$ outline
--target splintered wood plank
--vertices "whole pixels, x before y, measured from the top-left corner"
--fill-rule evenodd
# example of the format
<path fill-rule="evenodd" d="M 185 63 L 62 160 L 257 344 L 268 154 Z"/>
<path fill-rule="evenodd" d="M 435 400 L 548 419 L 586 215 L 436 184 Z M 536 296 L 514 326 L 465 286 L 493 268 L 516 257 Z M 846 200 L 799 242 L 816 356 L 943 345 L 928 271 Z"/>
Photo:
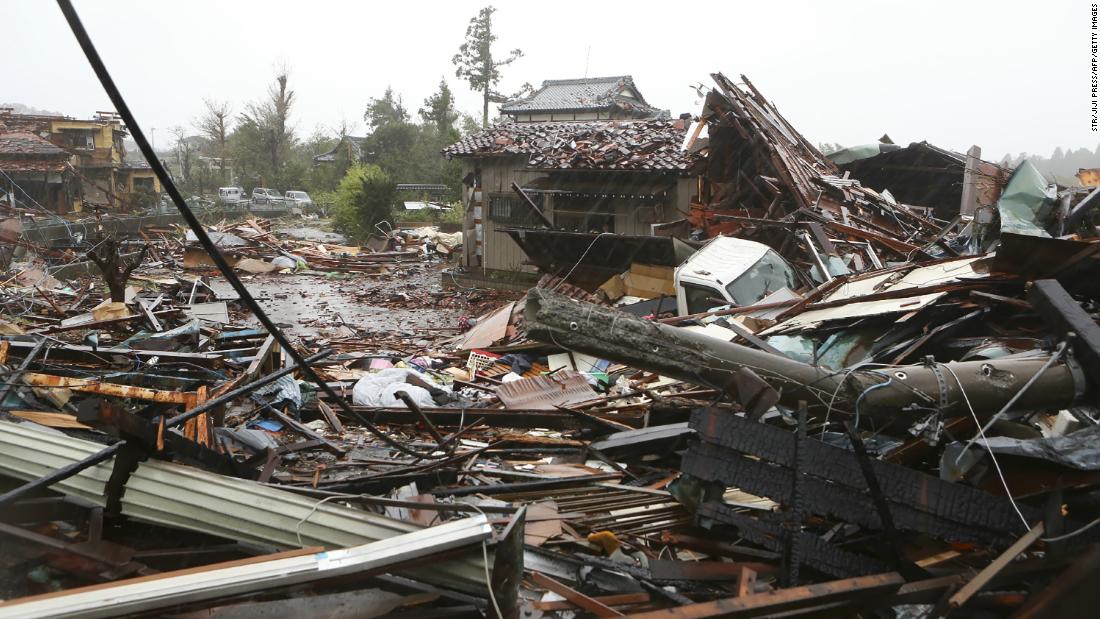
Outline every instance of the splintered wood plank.
<path fill-rule="evenodd" d="M 623 616 L 623 614 L 600 601 L 577 591 L 554 579 L 539 572 L 532 572 L 532 578 L 536 584 L 565 598 L 578 607 L 600 617 L 614 617 Z"/>

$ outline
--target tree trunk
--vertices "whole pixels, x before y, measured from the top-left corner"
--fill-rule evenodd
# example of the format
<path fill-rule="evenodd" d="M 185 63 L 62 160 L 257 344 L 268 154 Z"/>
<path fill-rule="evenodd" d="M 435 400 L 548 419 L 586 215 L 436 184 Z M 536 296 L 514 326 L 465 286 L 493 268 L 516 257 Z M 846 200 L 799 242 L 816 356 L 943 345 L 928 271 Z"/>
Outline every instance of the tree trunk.
<path fill-rule="evenodd" d="M 488 116 L 490 97 L 490 90 L 487 84 L 483 93 L 483 128 L 488 128 Z"/>
<path fill-rule="evenodd" d="M 112 302 L 125 302 L 125 289 L 130 275 L 142 262 L 149 249 L 149 245 L 144 245 L 139 253 L 126 257 L 121 256 L 122 247 L 115 239 L 109 237 L 101 242 L 97 248 L 88 252 L 87 257 L 99 267 L 104 281 L 109 291 Z"/>

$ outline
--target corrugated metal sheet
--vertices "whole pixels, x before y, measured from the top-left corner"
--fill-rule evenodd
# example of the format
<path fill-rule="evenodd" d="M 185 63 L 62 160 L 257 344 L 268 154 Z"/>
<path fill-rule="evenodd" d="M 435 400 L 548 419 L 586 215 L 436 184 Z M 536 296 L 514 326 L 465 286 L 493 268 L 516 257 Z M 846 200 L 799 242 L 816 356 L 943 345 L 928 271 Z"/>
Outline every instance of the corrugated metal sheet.
<path fill-rule="evenodd" d="M 197 570 L 185 570 L 163 573 L 154 578 L 138 578 L 105 585 L 96 585 L 60 593 L 13 600 L 0 605 L 0 614 L 13 618 L 62 617 L 92 619 L 169 611 L 176 607 L 198 602 L 206 602 L 323 580 L 381 569 L 480 542 L 491 536 L 492 528 L 484 514 L 473 517 L 350 548 L 288 557 L 284 556 L 245 564 L 220 564 Z"/>
<path fill-rule="evenodd" d="M 139 465 L 127 484 L 122 500 L 122 514 L 147 522 L 217 535 L 236 540 L 272 544 L 285 549 L 319 545 L 328 548 L 343 548 L 388 538 L 419 529 L 416 525 L 345 507 L 332 503 L 318 504 L 317 500 L 249 481 L 219 475 L 173 463 L 150 460 Z M 0 421 L 0 474 L 24 480 L 36 479 L 100 450 L 102 445 L 35 428 L 30 425 Z M 416 578 L 481 595 L 485 593 L 484 572 L 479 552 L 476 557 L 449 562 L 445 565 L 409 570 Z M 104 506 L 105 485 L 112 468 L 111 461 L 90 468 L 51 487 L 55 491 L 80 497 Z"/>

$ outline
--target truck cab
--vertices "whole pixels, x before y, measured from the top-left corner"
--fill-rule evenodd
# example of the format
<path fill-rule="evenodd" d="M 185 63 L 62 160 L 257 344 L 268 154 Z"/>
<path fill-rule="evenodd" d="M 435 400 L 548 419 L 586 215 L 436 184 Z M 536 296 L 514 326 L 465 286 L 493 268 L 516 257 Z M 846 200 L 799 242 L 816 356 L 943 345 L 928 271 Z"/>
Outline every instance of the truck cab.
<path fill-rule="evenodd" d="M 732 237 L 720 236 L 713 239 L 677 268 L 674 275 L 677 303 L 677 313 L 682 316 L 707 311 L 715 307 L 728 305 L 737 306 L 752 305 L 772 293 L 784 288 L 795 290 L 805 285 L 803 277 L 778 253 L 766 245 L 756 242 Z"/>
<path fill-rule="evenodd" d="M 220 187 L 218 190 L 219 200 L 226 205 L 234 205 L 246 199 L 246 197 L 244 189 L 239 187 Z"/>

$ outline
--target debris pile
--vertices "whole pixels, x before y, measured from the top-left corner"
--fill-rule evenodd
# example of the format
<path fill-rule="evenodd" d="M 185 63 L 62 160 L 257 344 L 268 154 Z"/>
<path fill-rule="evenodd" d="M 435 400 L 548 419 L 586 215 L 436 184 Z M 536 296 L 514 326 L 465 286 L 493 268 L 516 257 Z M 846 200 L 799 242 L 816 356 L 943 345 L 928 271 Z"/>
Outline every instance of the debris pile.
<path fill-rule="evenodd" d="M 1100 236 L 1089 213 L 1096 193 L 1049 187 L 1024 167 L 1001 176 L 975 163 L 988 187 L 970 195 L 975 208 L 944 221 L 939 204 L 904 204 L 891 193 L 888 173 L 871 190 L 815 150 L 745 78 L 739 87 L 719 74 L 696 127 L 680 121 L 687 151 L 704 162 L 690 239 L 652 239 L 597 267 L 578 268 L 591 246 L 578 245 L 572 268 L 551 269 L 524 295 L 437 286 L 459 240 L 428 229 L 388 234 L 363 249 L 252 217 L 191 230 L 154 229 L 94 246 L 97 276 L 53 276 L 59 263 L 82 257 L 71 250 L 21 244 L 1 280 L 0 498 L 4 616 L 62 616 L 236 614 L 253 604 L 277 616 L 325 615 L 353 602 L 362 613 L 438 616 L 1064 616 L 1087 613 L 1087 581 L 1100 564 L 1099 452 L 1100 330 Z M 624 124 L 620 134 L 554 147 L 559 156 L 629 161 L 652 156 Z M 280 330 L 260 329 L 228 285 L 236 270 Z M 208 235 L 233 267 L 220 274 L 198 241 Z"/>

